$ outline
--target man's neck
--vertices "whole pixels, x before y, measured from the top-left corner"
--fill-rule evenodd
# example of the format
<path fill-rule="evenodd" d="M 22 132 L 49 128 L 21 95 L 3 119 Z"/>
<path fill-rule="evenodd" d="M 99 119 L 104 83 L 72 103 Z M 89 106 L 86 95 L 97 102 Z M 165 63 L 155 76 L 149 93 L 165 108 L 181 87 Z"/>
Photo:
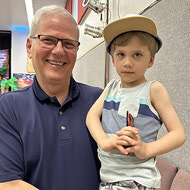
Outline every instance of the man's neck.
<path fill-rule="evenodd" d="M 56 97 L 60 104 L 62 104 L 64 102 L 68 95 L 69 91 L 70 82 L 70 78 L 66 80 L 64 79 L 60 82 L 55 82 L 57 81 L 49 83 L 48 82 L 44 83 L 44 82 L 38 80 L 38 82 L 43 91 L 49 96 L 52 97 L 56 96 Z"/>

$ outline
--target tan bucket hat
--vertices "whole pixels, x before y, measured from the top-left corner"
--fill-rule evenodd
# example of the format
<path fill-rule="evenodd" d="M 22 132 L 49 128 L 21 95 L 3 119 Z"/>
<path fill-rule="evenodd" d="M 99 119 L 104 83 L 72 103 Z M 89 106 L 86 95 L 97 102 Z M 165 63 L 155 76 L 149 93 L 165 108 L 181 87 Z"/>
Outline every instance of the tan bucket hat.
<path fill-rule="evenodd" d="M 107 44 L 107 52 L 110 53 L 111 44 L 115 38 L 124 33 L 132 31 L 140 31 L 145 32 L 153 36 L 156 40 L 158 44 L 158 52 L 162 45 L 162 42 L 160 38 L 157 33 L 157 28 L 155 23 L 154 22 L 154 21 L 147 17 L 140 15 L 132 14 L 128 14 L 130 15 L 127 15 L 123 18 L 116 20 L 112 22 L 105 27 L 103 31 L 104 38 Z"/>

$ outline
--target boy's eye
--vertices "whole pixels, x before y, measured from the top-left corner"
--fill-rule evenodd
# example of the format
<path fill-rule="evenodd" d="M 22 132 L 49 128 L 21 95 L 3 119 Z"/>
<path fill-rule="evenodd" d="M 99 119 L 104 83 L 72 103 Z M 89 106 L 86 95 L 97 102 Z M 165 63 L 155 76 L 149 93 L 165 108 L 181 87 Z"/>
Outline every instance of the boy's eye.
<path fill-rule="evenodd" d="M 135 53 L 134 56 L 136 58 L 138 58 L 142 56 L 142 54 L 140 53 Z"/>
<path fill-rule="evenodd" d="M 124 57 L 125 54 L 123 53 L 119 53 L 117 54 L 119 58 L 120 56 L 121 58 Z"/>

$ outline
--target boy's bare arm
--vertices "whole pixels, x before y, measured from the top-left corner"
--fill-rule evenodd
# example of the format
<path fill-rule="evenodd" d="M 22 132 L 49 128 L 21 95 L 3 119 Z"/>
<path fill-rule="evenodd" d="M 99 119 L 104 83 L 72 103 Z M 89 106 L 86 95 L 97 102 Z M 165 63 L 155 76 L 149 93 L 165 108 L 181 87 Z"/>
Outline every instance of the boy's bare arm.
<path fill-rule="evenodd" d="M 115 141 L 116 136 L 109 138 L 105 132 L 104 131 L 101 124 L 100 119 L 102 115 L 103 106 L 105 97 L 107 92 L 107 91 L 106 87 L 101 95 L 93 105 L 89 111 L 87 115 L 86 122 L 87 127 L 91 134 L 94 139 L 100 147 L 103 150 L 108 152 L 113 151 L 118 151 L 116 147 Z"/>
<path fill-rule="evenodd" d="M 112 137 L 108 137 L 106 133 L 104 131 L 101 124 L 100 119 L 102 115 L 103 106 L 105 97 L 107 92 L 107 89 L 105 89 L 99 98 L 94 104 L 89 111 L 87 115 L 86 122 L 88 129 L 95 140 L 102 150 L 109 152 L 120 151 L 124 154 L 128 154 L 123 147 L 127 142 L 128 146 L 130 144 L 132 140 L 125 135 L 125 139 L 126 137 L 128 140 L 128 142 L 125 140 L 122 141 L 121 144 L 117 145 L 116 142 L 118 138 L 118 136 L 116 135 Z M 136 129 L 131 129 L 133 130 L 128 133 L 132 134 L 134 130 L 136 134 L 137 129 L 135 128 Z M 120 137 L 121 139 L 123 138 L 121 137 Z"/>
<path fill-rule="evenodd" d="M 94 139 L 101 148 L 104 149 L 104 145 L 101 144 L 107 140 L 109 140 L 109 138 L 103 130 L 100 120 L 102 114 L 104 99 L 106 95 L 107 90 L 106 88 L 97 100 L 93 105 L 89 111 L 87 115 L 86 122 L 87 127 L 91 134 Z"/>
<path fill-rule="evenodd" d="M 166 153 L 175 149 L 179 147 L 184 144 L 185 140 L 185 133 L 183 127 L 177 114 L 173 106 L 168 93 L 164 86 L 160 83 L 158 82 L 154 82 L 151 86 L 151 96 L 152 104 L 159 114 L 168 132 L 168 133 L 157 141 L 152 143 L 151 149 L 150 149 L 153 155 L 158 155 Z"/>
<path fill-rule="evenodd" d="M 0 183 L 0 190 L 39 190 L 39 189 L 33 186 L 32 185 L 21 180 L 14 180 L 12 181 L 4 182 Z"/>

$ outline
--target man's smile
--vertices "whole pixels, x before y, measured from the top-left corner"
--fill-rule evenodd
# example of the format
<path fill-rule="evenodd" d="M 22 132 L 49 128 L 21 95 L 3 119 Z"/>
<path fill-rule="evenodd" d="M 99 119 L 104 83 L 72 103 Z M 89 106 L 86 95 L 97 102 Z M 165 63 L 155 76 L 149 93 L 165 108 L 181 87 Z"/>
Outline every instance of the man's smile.
<path fill-rule="evenodd" d="M 67 63 L 68 62 L 63 62 L 53 61 L 47 60 L 48 63 L 52 65 L 61 66 Z"/>

